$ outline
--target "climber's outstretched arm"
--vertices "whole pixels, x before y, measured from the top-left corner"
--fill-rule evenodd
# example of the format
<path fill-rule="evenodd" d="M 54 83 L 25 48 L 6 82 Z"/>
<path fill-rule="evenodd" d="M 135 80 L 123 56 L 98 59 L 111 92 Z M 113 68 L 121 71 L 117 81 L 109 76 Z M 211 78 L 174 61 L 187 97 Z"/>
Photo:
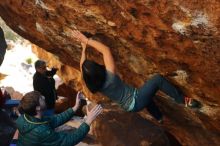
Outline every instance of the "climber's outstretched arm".
<path fill-rule="evenodd" d="M 89 39 L 84 35 L 80 32 L 75 30 L 73 32 L 73 36 L 79 41 L 84 44 L 92 46 L 94 48 L 103 55 L 103 58 L 105 66 L 107 70 L 113 73 L 115 73 L 115 64 L 114 59 L 110 50 L 110 48 L 100 42 L 99 42 L 95 40 Z"/>

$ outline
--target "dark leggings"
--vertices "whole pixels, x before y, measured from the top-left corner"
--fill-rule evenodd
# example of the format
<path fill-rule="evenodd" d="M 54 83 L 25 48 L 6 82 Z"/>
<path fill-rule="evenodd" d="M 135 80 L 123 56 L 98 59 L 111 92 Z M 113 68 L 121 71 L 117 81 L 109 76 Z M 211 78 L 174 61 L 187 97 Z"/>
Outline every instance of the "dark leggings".
<path fill-rule="evenodd" d="M 153 98 L 158 90 L 160 90 L 168 95 L 173 98 L 178 103 L 184 103 L 184 97 L 183 93 L 162 76 L 158 74 L 154 76 L 149 80 L 140 88 L 138 90 L 138 94 L 135 100 L 135 105 L 133 111 L 136 112 L 137 112 L 145 108 L 146 108 L 151 115 L 156 119 L 158 120 L 162 119 L 162 114 L 157 106 L 153 100 Z"/>

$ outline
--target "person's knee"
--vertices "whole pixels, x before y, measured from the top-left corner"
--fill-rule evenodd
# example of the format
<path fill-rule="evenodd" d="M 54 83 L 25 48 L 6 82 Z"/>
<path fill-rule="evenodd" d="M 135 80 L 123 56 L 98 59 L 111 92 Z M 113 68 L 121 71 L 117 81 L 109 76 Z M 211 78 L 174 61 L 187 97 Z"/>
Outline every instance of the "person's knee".
<path fill-rule="evenodd" d="M 164 79 L 164 78 L 161 74 L 158 74 L 154 75 L 152 79 L 156 81 L 160 81 Z"/>

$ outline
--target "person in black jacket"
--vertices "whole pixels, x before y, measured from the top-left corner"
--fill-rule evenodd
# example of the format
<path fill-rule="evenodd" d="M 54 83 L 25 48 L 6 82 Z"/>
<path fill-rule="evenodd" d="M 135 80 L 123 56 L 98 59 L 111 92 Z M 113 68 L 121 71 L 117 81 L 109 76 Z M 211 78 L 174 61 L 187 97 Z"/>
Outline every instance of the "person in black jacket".
<path fill-rule="evenodd" d="M 1 65 L 4 59 L 4 58 L 6 51 L 7 45 L 4 35 L 4 33 L 1 27 L 0 28 L 0 65 Z"/>
<path fill-rule="evenodd" d="M 54 114 L 55 100 L 56 102 L 57 96 L 55 86 L 55 81 L 53 78 L 53 77 L 56 73 L 57 69 L 56 68 L 52 68 L 51 71 L 48 71 L 46 67 L 46 62 L 43 60 L 37 60 L 35 63 L 35 67 L 36 71 L 33 77 L 33 86 L 35 91 L 39 91 L 44 97 L 45 95 L 46 107 L 47 105 L 47 110 L 44 112 L 45 116 L 49 116 Z"/>

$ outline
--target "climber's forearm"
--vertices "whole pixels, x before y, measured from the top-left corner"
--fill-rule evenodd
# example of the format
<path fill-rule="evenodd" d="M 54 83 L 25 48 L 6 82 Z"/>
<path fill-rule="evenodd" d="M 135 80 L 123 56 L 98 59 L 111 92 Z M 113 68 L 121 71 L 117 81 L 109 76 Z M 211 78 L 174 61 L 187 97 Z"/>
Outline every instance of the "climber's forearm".
<path fill-rule="evenodd" d="M 93 47 L 94 48 L 103 55 L 103 58 L 106 69 L 112 72 L 113 73 L 115 73 L 115 66 L 114 59 L 111 52 L 110 48 L 105 45 L 102 43 L 95 40 L 89 39 L 87 44 Z"/>
<path fill-rule="evenodd" d="M 84 62 L 86 59 L 86 45 L 85 48 L 82 44 L 82 48 L 83 47 L 80 61 L 80 69 L 82 73 L 82 66 Z"/>

